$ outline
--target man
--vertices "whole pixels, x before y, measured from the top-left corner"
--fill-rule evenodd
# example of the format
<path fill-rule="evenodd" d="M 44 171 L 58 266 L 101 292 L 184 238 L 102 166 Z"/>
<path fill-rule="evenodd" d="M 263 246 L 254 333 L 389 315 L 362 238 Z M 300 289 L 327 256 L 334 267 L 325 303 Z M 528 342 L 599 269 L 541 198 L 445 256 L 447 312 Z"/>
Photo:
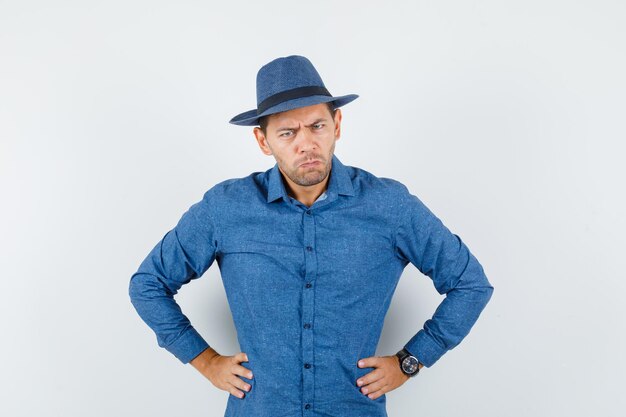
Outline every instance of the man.
<path fill-rule="evenodd" d="M 494 291 L 479 263 L 459 237 L 449 231 L 435 215 L 400 182 L 387 178 L 380 178 L 360 168 L 344 165 L 333 152 L 340 135 L 341 107 L 359 97 L 355 94 L 333 97 L 308 59 L 301 56 L 287 56 L 270 61 L 257 73 L 257 108 L 237 115 L 230 122 L 237 125 L 254 126 L 253 133 L 262 152 L 275 158 L 274 168 L 242 178 L 225 180 L 207 191 L 153 249 L 130 280 L 129 294 L 137 312 L 156 334 L 159 345 L 174 354 L 182 363 L 190 363 L 217 387 L 230 393 L 225 416 L 310 416 L 386 416 L 386 393 L 401 386 L 424 366 L 429 367 L 467 335 Z M 198 334 L 173 298 L 181 286 L 202 275 L 217 260 L 242 351 L 232 356 L 219 354 Z M 437 291 L 446 296 L 433 315 L 396 355 L 374 356 L 386 314 L 401 273 L 409 262 L 431 278 Z M 408 316 L 405 325 L 418 327 Z"/>

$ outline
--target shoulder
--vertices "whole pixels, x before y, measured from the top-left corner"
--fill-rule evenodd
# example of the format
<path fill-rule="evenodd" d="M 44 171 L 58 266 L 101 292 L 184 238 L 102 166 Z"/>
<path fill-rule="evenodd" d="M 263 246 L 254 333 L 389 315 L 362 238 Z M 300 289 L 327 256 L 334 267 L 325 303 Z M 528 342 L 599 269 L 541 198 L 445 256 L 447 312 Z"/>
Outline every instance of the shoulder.
<path fill-rule="evenodd" d="M 396 179 L 387 177 L 379 176 L 363 168 L 354 166 L 347 166 L 351 178 L 354 186 L 360 193 L 371 194 L 381 194 L 393 199 L 402 198 L 400 197 L 406 198 L 409 193 L 409 188 L 400 181 Z"/>
<path fill-rule="evenodd" d="M 243 177 L 229 178 L 215 184 L 206 191 L 203 196 L 203 202 L 212 206 L 219 206 L 223 204 L 231 204 L 237 202 L 249 202 L 253 199 L 262 197 L 264 192 L 263 189 L 267 181 L 266 179 L 268 171 L 264 172 L 255 171 Z"/>
<path fill-rule="evenodd" d="M 395 218 L 397 222 L 412 216 L 429 217 L 430 211 L 423 201 L 412 192 L 407 185 L 399 180 L 394 178 L 379 176 L 369 171 L 359 167 L 352 166 L 348 166 L 351 178 L 357 195 L 371 207 L 376 208 Z"/>

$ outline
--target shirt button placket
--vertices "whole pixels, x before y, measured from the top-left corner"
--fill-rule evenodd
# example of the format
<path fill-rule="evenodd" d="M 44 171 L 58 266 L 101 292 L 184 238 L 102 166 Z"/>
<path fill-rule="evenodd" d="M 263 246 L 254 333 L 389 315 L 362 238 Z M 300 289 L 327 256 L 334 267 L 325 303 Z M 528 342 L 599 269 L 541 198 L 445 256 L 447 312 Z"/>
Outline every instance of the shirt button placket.
<path fill-rule="evenodd" d="M 317 264 L 315 242 L 315 217 L 310 209 L 306 209 L 303 214 L 303 234 L 305 273 L 303 285 L 302 306 L 302 333 L 303 383 L 303 393 L 302 402 L 305 410 L 309 410 L 314 402 L 314 392 L 315 366 L 313 354 L 314 338 L 313 326 L 315 313 L 314 300 L 314 285 L 317 272 Z"/>

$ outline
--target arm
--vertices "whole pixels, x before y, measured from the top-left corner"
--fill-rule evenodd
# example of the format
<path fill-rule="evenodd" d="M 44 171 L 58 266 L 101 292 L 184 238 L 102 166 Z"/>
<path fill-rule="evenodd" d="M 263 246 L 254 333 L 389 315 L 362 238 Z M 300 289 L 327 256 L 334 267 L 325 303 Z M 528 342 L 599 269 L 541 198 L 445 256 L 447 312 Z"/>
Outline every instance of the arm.
<path fill-rule="evenodd" d="M 469 332 L 493 294 L 493 287 L 488 280 L 479 262 L 471 253 L 460 237 L 453 233 L 415 196 L 407 192 L 402 200 L 400 221 L 394 236 L 396 255 L 405 261 L 410 262 L 424 274 L 431 278 L 437 291 L 446 295 L 431 318 L 425 322 L 423 327 L 403 346 L 429 368 L 445 353 L 460 343 Z"/>
<path fill-rule="evenodd" d="M 212 348 L 210 346 L 206 349 L 189 362 L 194 368 L 204 375 L 208 373 L 207 372 L 213 359 L 221 355 Z"/>
<path fill-rule="evenodd" d="M 214 224 L 210 215 L 210 192 L 206 192 L 202 200 L 190 207 L 182 216 L 175 227 L 166 234 L 155 246 L 131 277 L 129 285 L 129 296 L 134 307 L 142 319 L 154 332 L 159 346 L 166 349 L 180 360 L 184 364 L 189 362 L 210 346 L 194 328 L 188 319 L 182 312 L 174 297 L 181 286 L 201 276 L 211 265 L 215 259 L 216 243 Z"/>

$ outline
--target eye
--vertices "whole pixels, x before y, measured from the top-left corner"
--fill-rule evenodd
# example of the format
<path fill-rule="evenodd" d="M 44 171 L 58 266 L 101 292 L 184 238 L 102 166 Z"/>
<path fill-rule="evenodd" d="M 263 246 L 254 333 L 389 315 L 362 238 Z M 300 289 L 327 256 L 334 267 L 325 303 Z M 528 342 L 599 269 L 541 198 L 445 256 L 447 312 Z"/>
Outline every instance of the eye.
<path fill-rule="evenodd" d="M 291 131 L 287 131 L 279 135 L 279 137 L 287 137 L 293 132 Z"/>
<path fill-rule="evenodd" d="M 313 126 L 316 130 L 320 130 L 324 125 L 323 123 L 316 123 L 318 124 L 314 124 Z"/>

